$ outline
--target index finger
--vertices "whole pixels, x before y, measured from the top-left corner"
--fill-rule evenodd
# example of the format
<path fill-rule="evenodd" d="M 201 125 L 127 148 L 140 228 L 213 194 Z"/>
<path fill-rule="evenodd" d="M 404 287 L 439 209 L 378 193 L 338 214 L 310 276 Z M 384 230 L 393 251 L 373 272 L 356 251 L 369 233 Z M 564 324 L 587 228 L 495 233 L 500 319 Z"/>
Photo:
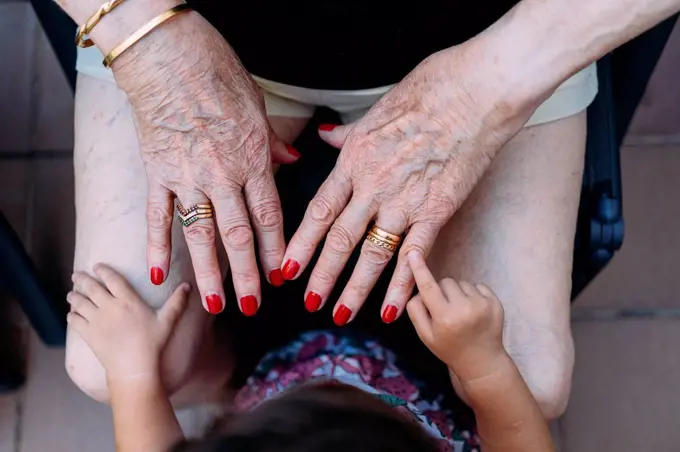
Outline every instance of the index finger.
<path fill-rule="evenodd" d="M 427 266 L 424 256 L 419 250 L 413 249 L 407 254 L 409 265 L 411 268 L 421 299 L 430 312 L 433 313 L 443 305 L 447 303 L 446 298 L 442 290 Z"/>

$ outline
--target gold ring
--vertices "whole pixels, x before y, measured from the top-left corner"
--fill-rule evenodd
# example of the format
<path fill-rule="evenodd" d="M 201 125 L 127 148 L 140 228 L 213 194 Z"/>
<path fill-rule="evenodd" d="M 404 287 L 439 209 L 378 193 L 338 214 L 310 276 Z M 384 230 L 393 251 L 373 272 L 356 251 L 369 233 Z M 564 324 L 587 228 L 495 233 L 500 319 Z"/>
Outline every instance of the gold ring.
<path fill-rule="evenodd" d="M 394 234 L 388 232 L 381 229 L 374 225 L 367 233 L 366 239 L 376 245 L 382 248 L 392 252 L 396 251 L 397 247 L 401 241 L 401 236 Z"/>
<path fill-rule="evenodd" d="M 212 204 L 195 204 L 186 209 L 179 202 L 176 207 L 178 214 L 178 218 L 184 227 L 187 227 L 200 219 L 204 219 L 213 218 L 213 212 L 214 213 Z"/>

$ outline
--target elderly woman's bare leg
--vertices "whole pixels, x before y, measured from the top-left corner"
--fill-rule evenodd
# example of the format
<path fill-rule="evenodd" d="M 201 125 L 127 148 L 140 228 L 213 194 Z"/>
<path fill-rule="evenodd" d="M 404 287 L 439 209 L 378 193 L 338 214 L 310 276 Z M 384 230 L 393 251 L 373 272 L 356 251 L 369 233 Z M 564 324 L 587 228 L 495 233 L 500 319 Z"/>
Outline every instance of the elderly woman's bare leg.
<path fill-rule="evenodd" d="M 569 396 L 574 354 L 569 317 L 573 245 L 583 168 L 585 145 L 585 113 L 557 121 L 525 129 L 502 150 L 483 179 L 462 207 L 440 234 L 429 261 L 438 278 L 449 276 L 488 284 L 502 300 L 506 314 L 504 341 L 507 349 L 515 360 L 547 418 L 557 418 L 564 410 Z"/>
<path fill-rule="evenodd" d="M 172 261 L 169 275 L 161 286 L 151 285 L 146 262 L 146 210 L 147 182 L 138 147 L 137 137 L 129 105 L 125 95 L 112 83 L 81 75 L 78 82 L 75 121 L 76 140 L 74 152 L 76 187 L 77 233 L 74 269 L 91 272 L 94 263 L 103 262 L 121 272 L 153 307 L 160 307 L 181 281 L 194 282 L 194 275 L 189 255 L 179 221 L 174 225 Z M 183 317 L 177 327 L 163 357 L 163 378 L 170 391 L 177 394 L 182 402 L 204 401 L 217 391 L 229 378 L 233 365 L 228 344 L 217 342 L 213 329 L 213 318 L 203 309 L 198 293 L 194 292 Z M 73 381 L 86 393 L 97 400 L 106 401 L 108 397 L 104 370 L 85 342 L 69 329 L 67 340 L 66 368 Z M 307 121 L 291 123 L 280 119 L 271 121 L 283 139 L 294 139 Z"/>

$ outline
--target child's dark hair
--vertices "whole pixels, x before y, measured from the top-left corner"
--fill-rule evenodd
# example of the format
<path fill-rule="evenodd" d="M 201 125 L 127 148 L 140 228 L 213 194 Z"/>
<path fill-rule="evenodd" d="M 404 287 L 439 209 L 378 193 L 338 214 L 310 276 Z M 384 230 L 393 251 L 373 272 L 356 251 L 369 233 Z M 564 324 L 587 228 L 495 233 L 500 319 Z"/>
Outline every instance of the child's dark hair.
<path fill-rule="evenodd" d="M 172 452 L 358 452 L 381 451 L 428 452 L 438 450 L 435 441 L 414 419 L 410 419 L 366 392 L 350 386 L 337 384 L 315 384 L 302 386 L 281 396 L 264 402 L 252 410 L 233 415 L 211 437 L 202 440 L 182 442 Z"/>

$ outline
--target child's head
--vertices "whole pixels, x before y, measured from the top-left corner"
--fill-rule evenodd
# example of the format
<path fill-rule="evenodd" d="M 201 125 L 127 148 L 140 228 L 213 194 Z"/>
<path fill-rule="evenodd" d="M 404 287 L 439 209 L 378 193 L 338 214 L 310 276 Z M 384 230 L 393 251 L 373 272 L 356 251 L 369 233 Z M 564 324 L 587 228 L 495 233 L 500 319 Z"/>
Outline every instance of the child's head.
<path fill-rule="evenodd" d="M 281 396 L 264 402 L 252 410 L 231 416 L 217 429 L 216 434 L 208 439 L 186 442 L 177 446 L 173 452 L 318 452 L 420 451 L 425 452 L 437 450 L 435 442 L 422 427 L 368 393 L 346 385 L 328 384 L 305 385 Z"/>

